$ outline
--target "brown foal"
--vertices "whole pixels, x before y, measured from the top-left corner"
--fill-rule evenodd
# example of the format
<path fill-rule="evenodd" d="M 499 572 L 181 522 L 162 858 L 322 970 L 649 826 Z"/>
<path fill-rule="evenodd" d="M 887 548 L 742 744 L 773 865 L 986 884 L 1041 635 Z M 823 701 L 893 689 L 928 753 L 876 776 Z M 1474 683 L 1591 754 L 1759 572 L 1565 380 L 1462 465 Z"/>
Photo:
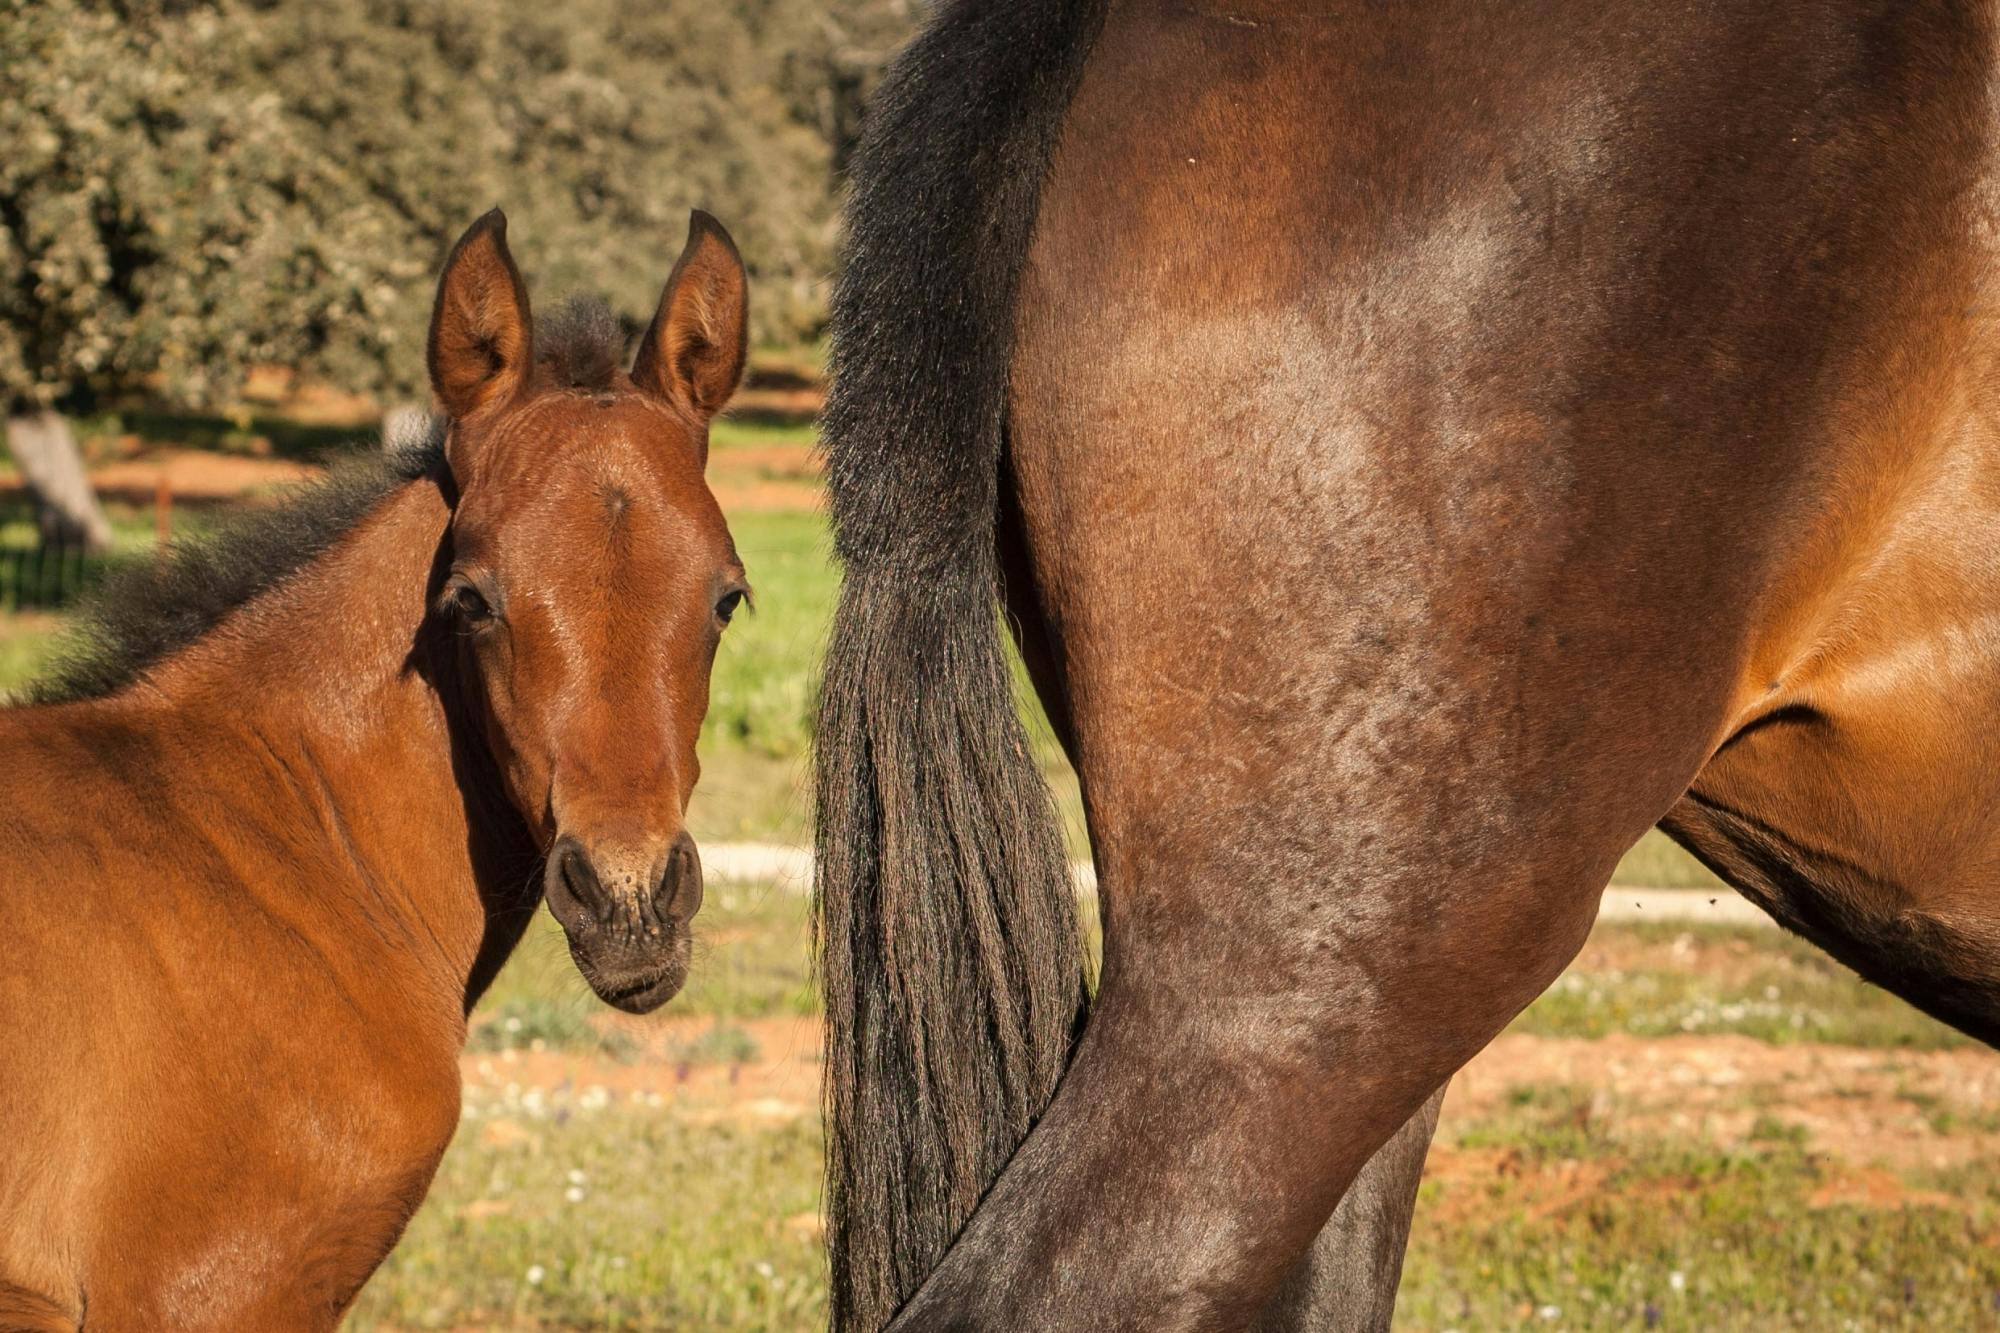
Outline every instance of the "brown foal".
<path fill-rule="evenodd" d="M 430 332 L 429 369 L 445 422 L 435 445 L 350 469 L 232 538 L 179 553 L 107 594 L 94 643 L 33 706 L 0 712 L 0 1015 L 0 1329 L 330 1329 L 416 1209 L 458 1121 L 464 1019 L 546 895 L 589 984 L 608 1002 L 636 1013 L 662 1004 L 684 981 L 701 868 L 683 824 L 717 639 L 747 587 L 704 470 L 708 423 L 733 391 L 743 365 L 746 275 L 724 229 L 700 213 L 629 374 L 616 366 L 620 330 L 602 306 L 570 306 L 538 336 L 497 210 L 470 228 L 445 264 Z"/>

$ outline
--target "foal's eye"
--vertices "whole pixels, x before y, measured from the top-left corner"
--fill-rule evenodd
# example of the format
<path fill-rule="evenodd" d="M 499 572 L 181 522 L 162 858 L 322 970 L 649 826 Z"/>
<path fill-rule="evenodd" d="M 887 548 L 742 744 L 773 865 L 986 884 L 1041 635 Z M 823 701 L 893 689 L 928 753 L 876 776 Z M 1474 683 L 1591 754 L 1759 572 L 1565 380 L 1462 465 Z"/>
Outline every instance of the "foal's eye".
<path fill-rule="evenodd" d="M 493 611 L 485 596 L 469 582 L 460 581 L 455 583 L 447 590 L 442 602 L 442 609 L 449 615 L 467 627 L 478 627 L 493 619 Z"/>
<path fill-rule="evenodd" d="M 730 622 L 734 614 L 745 598 L 745 593 L 739 589 L 733 589 L 722 596 L 716 604 L 715 613 L 719 621 L 725 625 Z"/>

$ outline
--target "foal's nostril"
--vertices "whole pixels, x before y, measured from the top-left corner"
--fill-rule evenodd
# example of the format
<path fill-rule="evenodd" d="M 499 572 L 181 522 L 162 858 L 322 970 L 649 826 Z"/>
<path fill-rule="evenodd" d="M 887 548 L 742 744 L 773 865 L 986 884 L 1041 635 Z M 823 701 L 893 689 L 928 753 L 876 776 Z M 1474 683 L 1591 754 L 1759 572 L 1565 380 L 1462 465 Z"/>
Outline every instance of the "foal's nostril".
<path fill-rule="evenodd" d="M 703 897 L 702 868 L 696 847 L 690 835 L 682 831 L 670 847 L 659 887 L 656 892 L 656 902 L 662 912 L 684 922 L 693 917 L 700 907 Z"/>
<path fill-rule="evenodd" d="M 561 889 L 572 901 L 595 917 L 603 917 L 609 898 L 587 854 L 576 840 L 566 837 L 559 841 L 551 856 L 552 882 L 549 889 Z"/>

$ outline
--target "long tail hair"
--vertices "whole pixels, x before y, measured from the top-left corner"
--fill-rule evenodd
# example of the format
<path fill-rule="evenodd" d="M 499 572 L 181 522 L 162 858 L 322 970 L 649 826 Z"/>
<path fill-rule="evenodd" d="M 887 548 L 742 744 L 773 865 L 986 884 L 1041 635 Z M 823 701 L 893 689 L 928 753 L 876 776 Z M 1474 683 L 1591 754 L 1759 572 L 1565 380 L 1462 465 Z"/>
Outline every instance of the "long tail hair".
<path fill-rule="evenodd" d="M 997 610 L 996 518 L 1003 418 L 1017 287 L 1054 141 L 1102 17 L 1102 0 L 950 0 L 894 65 L 876 97 L 855 163 L 842 276 L 833 299 L 833 385 L 823 424 L 835 547 L 846 573 L 826 658 L 817 725 L 816 939 L 826 1022 L 827 1211 L 832 1329 L 870 1333 L 887 1322 L 936 1263 L 1050 1099 L 1080 1025 L 1086 988 L 1061 826 L 1016 712 Z"/>

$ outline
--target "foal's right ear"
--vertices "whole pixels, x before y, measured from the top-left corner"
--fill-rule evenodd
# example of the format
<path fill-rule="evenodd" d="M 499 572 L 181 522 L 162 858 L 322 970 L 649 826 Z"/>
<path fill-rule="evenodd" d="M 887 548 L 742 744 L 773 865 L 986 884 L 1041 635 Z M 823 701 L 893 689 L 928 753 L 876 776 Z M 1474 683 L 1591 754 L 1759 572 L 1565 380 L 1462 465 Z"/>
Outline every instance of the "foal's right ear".
<path fill-rule="evenodd" d="M 429 331 L 427 357 L 432 387 L 446 416 L 458 419 L 519 392 L 529 377 L 533 354 L 532 322 L 525 286 L 506 244 L 506 218 L 497 207 L 475 221 L 453 247 L 441 275 Z"/>

